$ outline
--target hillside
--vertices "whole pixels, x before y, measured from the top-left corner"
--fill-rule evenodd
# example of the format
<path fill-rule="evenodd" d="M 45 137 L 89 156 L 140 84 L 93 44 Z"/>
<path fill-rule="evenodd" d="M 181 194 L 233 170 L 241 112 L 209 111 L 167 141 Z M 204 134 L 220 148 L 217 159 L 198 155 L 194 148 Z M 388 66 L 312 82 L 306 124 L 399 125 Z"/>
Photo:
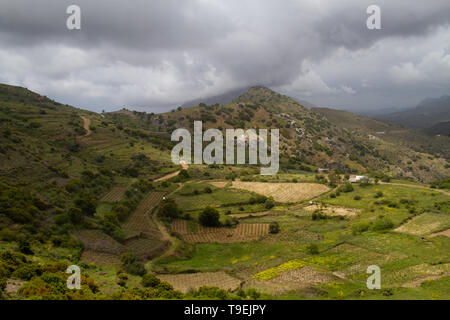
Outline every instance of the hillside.
<path fill-rule="evenodd" d="M 279 128 L 280 132 L 281 168 L 314 171 L 318 168 L 334 169 L 344 173 L 369 172 L 380 171 L 393 176 L 408 177 L 427 182 L 449 176 L 448 164 L 442 157 L 449 157 L 450 151 L 448 139 L 436 139 L 383 121 L 379 121 L 339 111 L 316 108 L 309 110 L 292 99 L 262 87 L 253 87 L 234 102 L 223 106 L 202 104 L 196 107 L 175 110 L 159 115 L 134 112 L 133 117 L 122 115 L 120 121 L 129 121 L 136 122 L 139 118 L 142 126 L 146 126 L 170 133 L 177 128 L 183 127 L 192 129 L 194 120 L 203 120 L 205 128 L 217 128 L 222 131 L 228 128 Z M 376 137 L 378 132 L 385 132 L 383 137 Z M 118 122 L 118 115 L 113 115 Z"/>
<path fill-rule="evenodd" d="M 423 129 L 427 132 L 427 128 L 431 127 L 441 122 L 450 121 L 450 95 L 445 95 L 439 98 L 428 98 L 419 103 L 416 107 L 399 112 L 377 116 L 377 118 L 387 120 L 401 124 L 414 129 Z"/>
<path fill-rule="evenodd" d="M 174 299 L 207 297 L 220 298 L 271 298 L 284 294 L 271 279 L 288 270 L 303 273 L 305 288 L 288 279 L 281 286 L 296 291 L 296 299 L 304 295 L 338 297 L 333 288 L 323 287 L 320 292 L 309 290 L 318 277 L 325 286 L 337 279 L 334 271 L 342 271 L 346 297 L 351 298 L 365 286 L 365 279 L 355 287 L 353 272 L 366 276 L 359 259 L 399 259 L 396 250 L 405 251 L 415 264 L 448 261 L 448 249 L 435 258 L 427 255 L 430 244 L 436 250 L 447 245 L 446 239 L 437 235 L 449 228 L 447 181 L 449 166 L 445 159 L 424 152 L 444 140 L 428 137 L 394 124 L 329 109 L 307 109 L 292 99 L 262 87 L 253 87 L 229 105 L 201 105 L 160 114 L 121 110 L 111 113 L 97 114 L 59 103 L 23 88 L 0 84 L 0 178 L 0 296 L 15 299 L 92 299 Z M 181 167 L 170 162 L 170 134 L 176 127 L 192 128 L 193 120 L 203 120 L 206 128 L 279 128 L 281 133 L 281 169 L 276 176 L 260 176 L 256 166 L 191 165 Z M 65 269 L 73 263 L 83 269 L 83 290 L 77 294 L 65 289 Z M 349 174 L 364 173 L 384 181 L 380 184 L 356 185 L 346 184 Z M 391 270 L 389 286 L 394 289 L 408 281 L 394 276 L 405 267 L 397 262 Z M 430 186 L 404 180 L 388 183 L 389 178 L 429 181 L 443 180 Z M 448 270 L 448 264 L 436 265 L 432 274 L 440 275 Z M 205 211 L 215 215 L 214 224 L 205 224 Z M 382 247 L 386 254 L 380 254 L 378 243 L 384 240 L 394 245 Z M 417 294 L 429 298 L 429 290 L 418 289 Z M 418 236 L 436 236 L 429 244 Z M 219 288 L 203 291 L 199 288 L 205 284 Z M 420 279 L 424 272 L 415 272 L 411 280 Z M 318 168 L 329 168 L 329 174 L 318 173 Z M 316 267 L 330 257 L 334 262 Z M 399 234 L 385 231 L 396 227 Z"/>

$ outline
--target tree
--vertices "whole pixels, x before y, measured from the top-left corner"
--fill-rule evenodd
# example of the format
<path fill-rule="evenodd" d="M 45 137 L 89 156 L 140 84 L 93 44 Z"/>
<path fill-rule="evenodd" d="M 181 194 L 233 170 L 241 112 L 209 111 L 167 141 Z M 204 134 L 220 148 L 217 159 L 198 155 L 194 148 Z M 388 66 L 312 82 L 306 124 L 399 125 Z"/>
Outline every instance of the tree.
<path fill-rule="evenodd" d="M 21 239 L 20 241 L 19 239 L 19 251 L 24 254 L 33 254 L 33 251 L 31 249 L 30 243 L 29 241 L 25 239 Z"/>
<path fill-rule="evenodd" d="M 133 253 L 126 253 L 121 256 L 122 267 L 127 273 L 141 276 L 145 274 L 146 272 L 144 265 Z"/>
<path fill-rule="evenodd" d="M 175 219 L 179 217 L 181 212 L 180 211 L 177 204 L 176 203 L 173 199 L 167 199 L 162 205 L 159 210 L 159 215 L 170 219 Z"/>
<path fill-rule="evenodd" d="M 87 195 L 83 195 L 75 200 L 74 203 L 76 207 L 80 209 L 83 213 L 85 215 L 92 216 L 95 214 L 96 210 L 97 202 L 95 198 L 91 196 Z"/>
<path fill-rule="evenodd" d="M 319 252 L 319 250 L 317 244 L 311 244 L 307 246 L 307 251 L 311 254 L 318 254 Z"/>
<path fill-rule="evenodd" d="M 266 209 L 270 209 L 274 207 L 275 205 L 275 204 L 274 200 L 269 198 L 269 200 L 268 198 L 265 202 L 265 207 Z"/>
<path fill-rule="evenodd" d="M 271 222 L 269 226 L 269 232 L 272 234 L 276 234 L 280 232 L 280 227 L 278 223 L 278 222 L 274 221 L 276 222 Z"/>
<path fill-rule="evenodd" d="M 70 210 L 69 208 L 68 215 L 69 217 L 72 222 L 72 223 L 77 224 L 81 223 L 83 220 L 83 215 L 82 211 L 78 208 L 71 208 Z"/>
<path fill-rule="evenodd" d="M 145 274 L 142 278 L 141 283 L 143 287 L 155 287 L 161 283 L 160 279 L 157 278 L 154 274 L 148 273 L 149 274 Z"/>
<path fill-rule="evenodd" d="M 209 206 L 207 206 L 200 215 L 199 219 L 200 223 L 204 226 L 216 227 L 220 226 L 220 222 L 219 220 L 220 216 L 219 212 L 215 209 Z"/>

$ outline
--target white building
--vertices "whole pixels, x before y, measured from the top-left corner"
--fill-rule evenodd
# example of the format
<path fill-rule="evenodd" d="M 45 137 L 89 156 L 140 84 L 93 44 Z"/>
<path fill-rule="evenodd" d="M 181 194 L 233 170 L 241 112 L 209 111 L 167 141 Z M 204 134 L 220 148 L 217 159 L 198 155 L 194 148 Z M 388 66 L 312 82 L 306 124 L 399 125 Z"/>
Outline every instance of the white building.
<path fill-rule="evenodd" d="M 349 180 L 349 182 L 354 183 L 358 183 L 366 181 L 369 181 L 370 180 L 369 177 L 365 176 L 354 176 L 356 177 L 351 177 Z"/>

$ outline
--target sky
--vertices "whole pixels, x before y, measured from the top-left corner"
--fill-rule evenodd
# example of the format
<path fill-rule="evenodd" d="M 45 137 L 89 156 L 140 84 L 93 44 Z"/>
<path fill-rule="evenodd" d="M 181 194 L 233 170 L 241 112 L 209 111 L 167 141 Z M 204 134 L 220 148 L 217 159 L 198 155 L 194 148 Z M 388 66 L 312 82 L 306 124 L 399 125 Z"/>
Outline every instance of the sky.
<path fill-rule="evenodd" d="M 427 97 L 437 97 L 450 93 L 450 1 L 380 0 L 174 0 L 0 0 L 0 83 L 23 86 L 60 102 L 95 111 L 112 111 L 123 107 L 147 112 L 164 112 L 193 99 L 218 95 L 231 90 L 254 85 L 262 85 L 292 97 L 309 101 L 319 106 L 373 112 L 414 106 Z M 81 30 L 68 30 L 66 8 L 73 3 L 81 8 Z M 366 25 L 368 5 L 377 4 L 381 10 L 381 30 L 369 30 Z"/>

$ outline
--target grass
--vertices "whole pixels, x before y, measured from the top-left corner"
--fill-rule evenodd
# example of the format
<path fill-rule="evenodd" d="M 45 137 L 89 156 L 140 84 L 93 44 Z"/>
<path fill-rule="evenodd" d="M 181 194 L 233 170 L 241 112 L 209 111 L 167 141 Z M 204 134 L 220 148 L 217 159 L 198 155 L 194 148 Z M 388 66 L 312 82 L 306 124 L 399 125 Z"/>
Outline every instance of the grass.
<path fill-rule="evenodd" d="M 174 198 L 180 208 L 186 211 L 201 210 L 208 206 L 216 207 L 221 206 L 232 205 L 237 203 L 241 203 L 243 204 L 248 203 L 253 194 L 249 192 L 245 192 L 234 190 L 216 188 L 206 183 L 194 183 L 190 182 L 185 184 L 181 190 L 175 193 Z M 209 187 L 212 189 L 212 193 L 208 193 L 204 192 L 205 187 Z M 196 189 L 200 194 L 193 194 Z"/>

